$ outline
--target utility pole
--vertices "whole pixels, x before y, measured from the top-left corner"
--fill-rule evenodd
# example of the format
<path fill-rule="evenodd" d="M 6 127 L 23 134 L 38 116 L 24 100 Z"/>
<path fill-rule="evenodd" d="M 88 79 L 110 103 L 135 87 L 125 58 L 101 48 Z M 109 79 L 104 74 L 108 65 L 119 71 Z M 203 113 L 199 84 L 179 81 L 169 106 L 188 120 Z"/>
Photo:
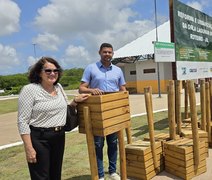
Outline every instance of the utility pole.
<path fill-rule="evenodd" d="M 33 43 L 34 52 L 34 56 L 36 60 L 37 59 L 36 52 L 36 43 Z"/>
<path fill-rule="evenodd" d="M 157 66 L 157 70 L 158 84 L 158 97 L 161 98 L 161 94 L 160 81 L 160 73 L 159 62 L 156 62 Z M 158 28 L 157 23 L 157 7 L 156 0 L 154 0 L 154 8 L 155 12 L 154 10 L 155 14 L 155 22 L 156 36 L 156 43 L 158 40 L 158 35 L 157 26 Z"/>

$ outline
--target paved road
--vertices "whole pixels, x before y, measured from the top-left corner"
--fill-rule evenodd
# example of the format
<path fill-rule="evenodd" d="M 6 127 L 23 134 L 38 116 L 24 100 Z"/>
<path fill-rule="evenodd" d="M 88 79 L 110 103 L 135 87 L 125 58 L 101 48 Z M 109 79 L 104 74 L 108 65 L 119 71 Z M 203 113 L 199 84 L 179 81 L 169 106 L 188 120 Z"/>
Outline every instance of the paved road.
<path fill-rule="evenodd" d="M 0 134 L 0 146 L 12 143 L 14 143 L 21 140 L 17 129 L 17 112 L 11 112 L 13 113 L 9 113 L 1 115 L 0 116 L 0 125 L 1 129 Z M 130 95 L 129 97 L 130 103 L 130 107 L 131 115 L 134 115 L 144 113 L 146 112 L 145 106 L 145 102 L 144 95 Z M 164 94 L 163 96 L 163 93 L 161 98 L 158 98 L 158 95 L 153 95 L 153 110 L 155 111 L 163 109 L 167 109 L 167 95 Z M 68 91 L 67 94 L 77 94 L 77 91 Z M 197 94 L 197 98 L 199 95 L 200 94 Z M 182 101 L 183 103 L 183 98 Z"/>
<path fill-rule="evenodd" d="M 5 145 L 10 143 L 14 143 L 21 140 L 17 129 L 17 112 L 12 112 L 14 113 L 11 113 L 0 115 L 0 125 L 1 129 L 0 134 L 0 146 Z M 130 103 L 130 107 L 131 115 L 141 114 L 146 112 L 145 107 L 145 100 L 143 95 L 130 95 L 129 97 Z M 212 179 L 212 149 L 210 149 L 209 152 L 209 158 L 207 158 L 207 172 L 197 177 L 193 178 L 193 180 L 208 180 Z M 161 98 L 158 98 L 158 95 L 153 95 L 153 110 L 155 111 L 163 109 L 167 109 L 167 95 L 163 94 Z M 177 180 L 181 179 L 174 176 L 163 171 L 163 172 L 158 175 L 151 180 L 173 180 L 173 179 Z M 196 94 L 196 98 L 197 104 L 201 101 L 200 100 L 199 93 Z M 77 91 L 70 91 L 66 93 L 69 94 L 77 94 Z M 183 97 L 184 97 L 182 93 L 182 107 L 184 104 Z"/>

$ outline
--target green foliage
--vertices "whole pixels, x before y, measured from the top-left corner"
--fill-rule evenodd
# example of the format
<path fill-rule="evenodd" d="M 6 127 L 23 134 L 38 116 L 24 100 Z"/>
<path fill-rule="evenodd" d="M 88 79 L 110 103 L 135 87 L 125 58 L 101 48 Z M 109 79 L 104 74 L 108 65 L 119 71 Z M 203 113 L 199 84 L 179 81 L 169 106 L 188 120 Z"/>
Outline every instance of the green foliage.
<path fill-rule="evenodd" d="M 64 70 L 63 75 L 61 78 L 60 82 L 63 87 L 68 90 L 69 89 L 78 89 L 78 88 L 80 84 L 81 78 L 84 70 L 81 68 L 72 68 L 74 69 Z"/>
<path fill-rule="evenodd" d="M 26 84 L 28 84 L 29 80 L 28 82 L 27 74 L 25 73 L 23 74 L 8 75 L 6 76 L 0 76 L 0 89 L 8 89 L 6 88 L 10 89 L 11 87 L 15 87 L 22 86 Z"/>
<path fill-rule="evenodd" d="M 1 93 L 0 95 L 18 94 L 23 86 L 29 83 L 28 76 L 27 78 L 27 73 L 22 73 L 24 74 L 17 74 L 4 76 L 0 76 L 0 89 L 4 89 L 5 91 L 5 93 Z M 84 69 L 80 68 L 74 68 L 72 69 L 68 69 L 63 71 L 63 74 L 61 78 L 60 82 L 65 89 L 76 89 L 79 87 L 81 78 L 83 73 Z"/>

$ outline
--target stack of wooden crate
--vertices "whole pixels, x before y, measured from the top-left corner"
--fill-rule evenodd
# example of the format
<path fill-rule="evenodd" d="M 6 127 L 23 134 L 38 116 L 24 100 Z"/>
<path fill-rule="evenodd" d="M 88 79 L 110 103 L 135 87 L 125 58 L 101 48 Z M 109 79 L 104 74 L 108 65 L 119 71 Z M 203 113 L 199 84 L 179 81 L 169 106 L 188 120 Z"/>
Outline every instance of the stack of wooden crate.
<path fill-rule="evenodd" d="M 194 158 L 193 141 L 194 140 L 185 138 L 183 139 L 175 140 L 167 142 L 164 143 L 165 163 L 165 170 L 170 173 L 174 175 L 182 178 L 186 180 L 189 180 L 193 178 L 193 177 L 203 173 L 206 172 L 206 159 L 205 142 L 200 140 L 199 145 L 199 163 L 195 164 Z"/>
<path fill-rule="evenodd" d="M 155 143 L 154 128 L 153 112 L 152 107 L 152 94 L 151 87 L 148 87 L 144 89 L 145 95 L 145 101 L 147 113 L 148 126 L 149 132 L 149 141 L 143 141 L 139 140 L 125 146 L 126 157 L 126 161 L 127 173 L 128 177 L 132 177 L 138 179 L 144 180 L 148 180 L 152 178 L 164 169 L 164 159 L 163 155 L 162 142 L 160 141 Z"/>
<path fill-rule="evenodd" d="M 129 95 L 127 91 L 123 92 L 111 93 L 109 93 L 101 95 L 94 95 L 90 96 L 87 100 L 79 104 L 77 108 L 79 113 L 80 118 L 79 131 L 81 133 L 85 133 L 85 125 L 83 113 L 83 107 L 88 107 L 90 111 L 90 115 L 92 126 L 92 130 L 94 135 L 99 136 L 105 136 L 126 128 L 130 127 L 130 116 L 129 99 Z"/>
<path fill-rule="evenodd" d="M 125 144 L 124 140 L 123 129 L 125 129 L 127 133 L 128 142 L 132 141 L 131 140 L 130 125 L 131 125 L 130 120 L 129 95 L 128 91 L 121 92 L 105 93 L 101 95 L 92 95 L 88 97 L 88 99 L 78 104 L 77 110 L 79 115 L 80 124 L 79 125 L 79 132 L 86 134 L 87 145 L 88 149 L 91 173 L 91 179 L 96 180 L 98 179 L 98 171 L 97 162 L 95 154 L 96 154 L 94 140 L 94 136 L 106 136 L 113 133 L 117 133 L 118 139 L 119 151 L 120 167 L 120 171 L 121 179 L 127 179 L 126 166 L 126 159 L 125 155 L 126 155 L 124 146 Z"/>
<path fill-rule="evenodd" d="M 156 166 L 154 165 L 152 152 L 150 142 L 148 141 L 143 141 L 139 140 L 130 144 L 129 144 L 125 146 L 126 155 L 127 173 L 128 177 L 136 178 L 137 179 L 148 180 L 154 177 L 155 175 L 164 170 L 164 163 L 162 147 L 161 142 L 156 142 L 155 144 L 157 161 Z"/>
<path fill-rule="evenodd" d="M 198 128 L 197 116 L 196 103 L 194 84 L 192 81 L 188 81 L 188 86 L 190 103 L 191 121 L 191 127 L 189 133 L 190 134 L 192 135 L 192 139 L 185 138 L 177 140 L 170 141 L 164 143 L 165 165 L 165 170 L 170 173 L 176 176 L 178 176 L 186 180 L 189 180 L 193 178 L 193 177 L 203 173 L 206 172 L 206 145 L 205 141 L 201 141 L 199 136 L 200 132 Z"/>
<path fill-rule="evenodd" d="M 205 152 L 207 158 L 209 154 L 208 151 L 209 144 L 208 141 L 208 133 L 206 131 L 199 129 L 198 130 L 199 140 L 202 141 L 206 142 L 205 143 Z M 182 129 L 181 133 L 182 137 L 191 139 L 193 138 L 192 134 L 192 130 L 191 127 L 186 127 L 188 128 L 182 128 Z"/>

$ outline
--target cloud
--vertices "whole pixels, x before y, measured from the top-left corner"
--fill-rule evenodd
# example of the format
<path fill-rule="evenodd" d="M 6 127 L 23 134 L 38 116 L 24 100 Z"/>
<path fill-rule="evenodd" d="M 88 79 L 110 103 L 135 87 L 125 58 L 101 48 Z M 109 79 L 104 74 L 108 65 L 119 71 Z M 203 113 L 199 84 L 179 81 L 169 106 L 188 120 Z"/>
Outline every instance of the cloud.
<path fill-rule="evenodd" d="M 17 56 L 16 50 L 12 47 L 8 46 L 3 46 L 1 43 L 0 46 L 0 55 L 1 59 L 0 64 L 0 69 L 2 74 L 5 73 L 10 70 L 16 66 L 20 64 L 20 63 Z"/>
<path fill-rule="evenodd" d="M 21 11 L 17 4 L 14 2 L 10 0 L 0 0 L 0 32 L 0 36 L 8 35 L 15 32 L 18 32 L 20 27 L 19 26 L 20 15 Z"/>
<path fill-rule="evenodd" d="M 27 59 L 27 62 L 29 67 L 33 65 L 37 62 L 37 59 L 35 57 L 31 56 L 30 55 Z"/>
<path fill-rule="evenodd" d="M 193 2 L 188 2 L 187 5 L 193 7 L 193 8 L 198 10 L 201 11 L 203 10 L 203 4 L 201 2 L 197 1 L 191 1 Z"/>
<path fill-rule="evenodd" d="M 58 50 L 58 46 L 61 42 L 60 38 L 54 34 L 46 33 L 42 34 L 38 34 L 38 36 L 37 37 L 33 39 L 33 43 L 37 45 L 39 45 L 40 48 L 44 50 L 51 51 L 56 51 Z"/>
<path fill-rule="evenodd" d="M 65 56 L 62 60 L 63 67 L 64 66 L 70 68 L 75 68 L 82 67 L 82 62 L 87 62 L 83 64 L 87 64 L 91 63 L 91 58 L 89 57 L 91 57 L 89 53 L 85 48 L 81 46 L 77 46 L 69 45 L 65 51 Z"/>
<path fill-rule="evenodd" d="M 59 1 L 55 0 L 52 0 L 51 3 L 46 6 L 39 9 L 38 11 L 38 15 L 35 19 L 35 24 L 43 30 L 49 32 L 56 34 L 74 34 L 79 32 L 79 34 L 83 32 L 89 32 L 98 33 L 106 29 L 113 28 L 115 22 L 123 22 L 124 18 L 126 22 L 129 17 L 134 15 L 135 13 L 128 8 L 127 9 L 127 5 L 133 2 L 132 0 L 115 0 L 117 1 L 109 0 L 104 2 L 96 0 L 83 0 L 80 4 L 78 0 L 63 0 Z"/>
<path fill-rule="evenodd" d="M 200 11 L 203 11 L 203 9 L 209 13 L 205 13 L 208 14 L 210 17 L 212 14 L 212 10 L 211 12 L 212 5 L 211 0 L 202 0 L 196 1 L 198 0 L 192 0 L 194 1 L 190 1 L 186 4 Z"/>
<path fill-rule="evenodd" d="M 38 8 L 38 13 L 34 20 L 34 26 L 47 34 L 53 34 L 60 39 L 66 39 L 69 43 L 67 45 L 66 56 L 68 51 L 72 52 L 77 49 L 80 53 L 79 58 L 75 55 L 74 59 L 78 59 L 81 57 L 80 61 L 76 61 L 76 65 L 85 65 L 92 60 L 95 61 L 98 57 L 98 50 L 101 43 L 106 42 L 113 44 L 115 50 L 137 38 L 155 27 L 154 20 L 135 20 L 138 14 L 128 7 L 136 2 L 133 0 L 109 0 L 104 2 L 97 0 L 83 0 L 80 4 L 78 0 L 51 0 L 49 4 L 39 9 Z M 46 48 L 48 47 L 54 46 L 53 50 L 55 50 L 59 43 L 51 41 L 51 42 L 46 41 Z M 85 55 L 90 55 L 86 60 Z"/>

